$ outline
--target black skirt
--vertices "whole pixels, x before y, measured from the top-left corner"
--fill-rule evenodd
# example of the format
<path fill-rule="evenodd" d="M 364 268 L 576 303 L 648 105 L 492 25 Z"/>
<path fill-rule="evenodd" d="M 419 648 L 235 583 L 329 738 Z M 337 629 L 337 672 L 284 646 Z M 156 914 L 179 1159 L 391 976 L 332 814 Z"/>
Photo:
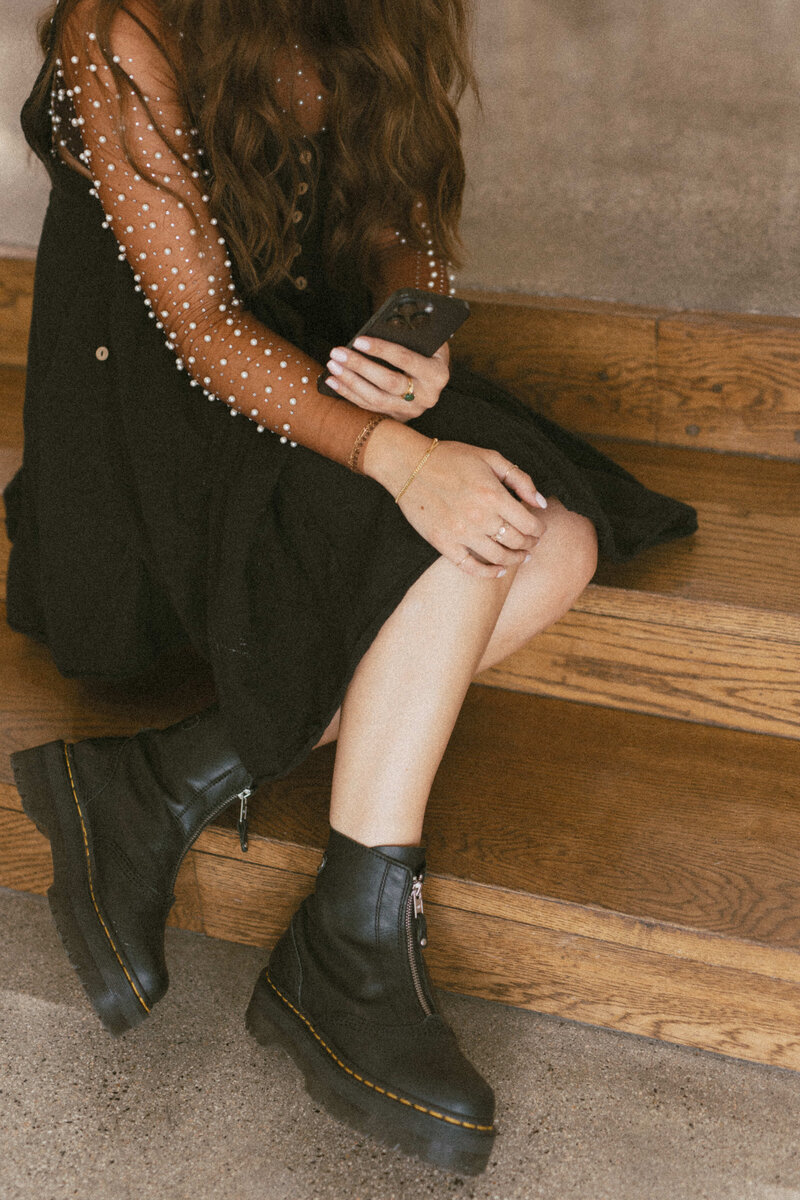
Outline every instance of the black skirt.
<path fill-rule="evenodd" d="M 134 289 L 132 276 L 81 177 L 65 167 L 54 169 L 54 186 L 39 249 L 29 350 L 23 466 L 4 492 L 11 548 L 6 610 L 11 628 L 47 643 L 63 675 L 119 677 L 142 673 L 167 648 L 188 640 L 211 666 L 222 711 L 243 762 L 259 778 L 283 775 L 306 756 L 331 720 L 360 658 L 406 591 L 437 557 L 380 485 L 306 449 L 282 444 L 218 402 L 209 403 L 178 370 Z M 425 434 L 497 449 L 531 475 L 539 489 L 595 523 L 602 556 L 620 562 L 652 544 L 694 532 L 697 517 L 690 507 L 649 490 L 588 444 L 526 407 L 501 387 L 457 366 L 437 405 L 411 424 Z M 293 305 L 277 292 L 262 297 L 256 315 L 317 357 L 351 335 L 364 311 L 365 297 L 317 290 Z M 307 238 L 303 252 L 313 258 L 316 248 Z"/>

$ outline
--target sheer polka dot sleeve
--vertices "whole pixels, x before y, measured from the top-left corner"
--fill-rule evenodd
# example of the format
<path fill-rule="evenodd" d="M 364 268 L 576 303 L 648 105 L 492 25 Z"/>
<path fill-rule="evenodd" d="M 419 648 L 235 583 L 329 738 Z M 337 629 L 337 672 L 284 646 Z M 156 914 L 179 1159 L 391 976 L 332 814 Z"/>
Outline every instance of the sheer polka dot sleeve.
<path fill-rule="evenodd" d="M 98 219 L 111 228 L 119 245 L 119 255 L 131 265 L 132 281 L 175 359 L 175 364 L 207 398 L 224 402 L 233 414 L 245 414 L 260 431 L 269 430 L 286 443 L 299 443 L 344 464 L 364 423 L 364 411 L 340 398 L 320 396 L 315 385 L 321 366 L 295 346 L 281 339 L 244 308 L 231 275 L 231 262 L 204 190 L 206 175 L 198 135 L 181 100 L 173 70 L 146 22 L 150 8 L 138 2 L 115 14 L 111 29 L 112 68 L 104 58 L 83 4 L 74 9 L 68 22 L 57 84 L 73 113 L 66 131 L 54 103 L 54 146 L 72 145 L 66 133 L 79 134 L 79 157 L 92 179 L 91 192 L 98 200 Z M 127 145 L 136 167 L 127 160 Z"/>
<path fill-rule="evenodd" d="M 449 263 L 435 254 L 427 222 L 423 220 L 419 223 L 427 245 L 424 251 L 411 246 L 399 230 L 387 230 L 385 237 L 379 242 L 375 255 L 375 272 L 377 284 L 373 289 L 373 296 L 376 306 L 384 301 L 394 291 L 403 287 L 414 287 L 443 294 L 454 294 L 454 277 Z"/>

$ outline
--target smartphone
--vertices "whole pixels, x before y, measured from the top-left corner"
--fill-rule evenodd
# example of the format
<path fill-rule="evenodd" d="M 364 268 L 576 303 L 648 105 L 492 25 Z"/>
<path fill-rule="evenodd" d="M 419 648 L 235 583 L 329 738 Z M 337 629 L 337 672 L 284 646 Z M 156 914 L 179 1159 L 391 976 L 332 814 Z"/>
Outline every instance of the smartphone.
<path fill-rule="evenodd" d="M 401 345 L 429 358 L 463 323 L 470 314 L 469 304 L 464 300 L 415 288 L 402 288 L 392 294 L 347 344 L 349 349 L 359 336 L 372 336 Z M 339 395 L 324 382 L 331 372 L 326 370 L 318 377 L 317 388 L 320 393 L 331 396 Z M 373 360 L 395 371 L 399 369 L 374 355 L 365 355 Z"/>

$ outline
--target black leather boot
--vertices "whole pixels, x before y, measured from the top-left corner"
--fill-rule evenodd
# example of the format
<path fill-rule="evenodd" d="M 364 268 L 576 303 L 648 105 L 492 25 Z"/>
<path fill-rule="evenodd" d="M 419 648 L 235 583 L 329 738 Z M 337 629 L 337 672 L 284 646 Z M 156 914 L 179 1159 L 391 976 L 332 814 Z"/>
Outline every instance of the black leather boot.
<path fill-rule="evenodd" d="M 10 760 L 24 809 L 50 841 L 55 878 L 47 895 L 59 935 L 101 1021 L 114 1034 L 121 1034 L 144 1019 L 169 986 L 163 943 L 167 916 L 174 900 L 173 886 L 183 856 L 204 826 L 235 799 L 245 802 L 255 784 L 232 747 L 215 705 L 208 709 L 166 729 L 146 729 L 133 736 L 86 739 L 70 745 L 59 740 L 14 753 Z"/>
<path fill-rule="evenodd" d="M 304 1073 L 308 1092 L 337 1117 L 384 1142 L 447 1169 L 475 1175 L 485 1168 L 495 1135 L 493 1091 L 462 1054 L 451 1030 L 437 1010 L 420 948 L 426 943 L 421 887 L 425 868 L 423 848 L 386 846 L 369 848 L 333 830 L 313 894 L 301 904 L 258 980 L 247 1013 L 247 1029 L 263 1045 L 276 1044 L 287 1050 Z"/>

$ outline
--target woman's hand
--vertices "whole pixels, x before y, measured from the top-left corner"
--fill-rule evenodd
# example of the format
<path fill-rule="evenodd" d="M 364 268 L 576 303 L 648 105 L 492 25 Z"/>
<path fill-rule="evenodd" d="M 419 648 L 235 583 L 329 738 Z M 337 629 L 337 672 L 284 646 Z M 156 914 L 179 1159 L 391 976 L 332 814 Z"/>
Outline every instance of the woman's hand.
<path fill-rule="evenodd" d="M 368 411 L 387 414 L 397 421 L 404 422 L 418 416 L 435 405 L 449 378 L 449 343 L 445 343 L 430 358 L 383 339 L 362 337 L 356 340 L 353 348 L 335 347 L 326 366 L 329 373 L 326 381 L 339 395 Z M 366 358 L 364 354 L 370 354 L 392 364 L 397 370 L 386 368 Z M 403 396 L 411 390 L 415 396 L 412 401 L 403 400 Z"/>
<path fill-rule="evenodd" d="M 525 561 L 546 529 L 546 520 L 543 513 L 547 503 L 527 474 L 499 453 L 460 442 L 440 442 L 398 503 L 409 524 L 444 556 L 472 576 L 496 577 Z M 430 439 L 388 421 L 378 425 L 365 446 L 364 470 L 396 495 L 430 444 Z"/>

